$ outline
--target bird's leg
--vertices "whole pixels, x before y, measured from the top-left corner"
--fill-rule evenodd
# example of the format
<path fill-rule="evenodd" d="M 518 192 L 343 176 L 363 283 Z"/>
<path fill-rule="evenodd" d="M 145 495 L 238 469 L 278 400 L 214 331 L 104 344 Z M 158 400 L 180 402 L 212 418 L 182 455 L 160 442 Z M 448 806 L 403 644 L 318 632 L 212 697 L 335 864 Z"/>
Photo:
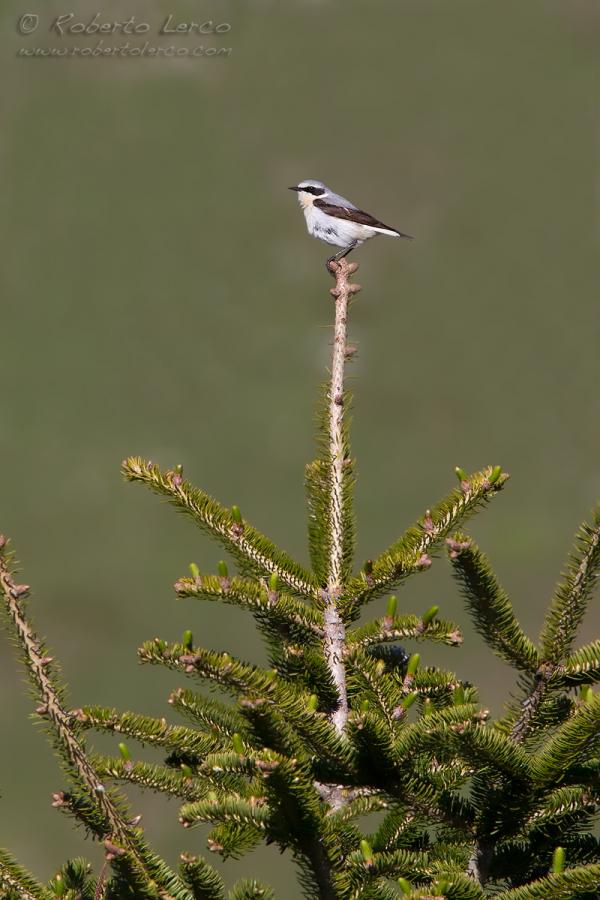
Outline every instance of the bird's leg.
<path fill-rule="evenodd" d="M 357 246 L 358 242 L 359 241 L 355 240 L 346 248 L 341 250 L 333 257 L 336 262 L 345 257 Z"/>
<path fill-rule="evenodd" d="M 329 258 L 326 262 L 326 268 L 328 272 L 333 275 L 334 273 L 330 267 L 331 262 L 337 262 L 348 255 L 357 245 L 359 241 L 355 240 L 346 248 L 343 248 L 335 254 Z"/>

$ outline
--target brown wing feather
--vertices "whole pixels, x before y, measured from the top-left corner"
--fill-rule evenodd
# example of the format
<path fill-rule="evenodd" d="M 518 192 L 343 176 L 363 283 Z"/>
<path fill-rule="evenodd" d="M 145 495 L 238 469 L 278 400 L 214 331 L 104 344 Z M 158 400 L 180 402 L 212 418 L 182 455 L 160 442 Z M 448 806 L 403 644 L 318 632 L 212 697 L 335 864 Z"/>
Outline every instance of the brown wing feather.
<path fill-rule="evenodd" d="M 404 235 L 396 229 L 383 223 L 364 211 L 356 208 L 344 207 L 328 203 L 327 201 L 318 198 L 314 200 L 314 205 L 323 212 L 333 217 L 351 221 L 370 227 L 377 228 L 384 228 L 388 230 L 396 232 L 402 237 L 411 237 L 408 235 Z"/>

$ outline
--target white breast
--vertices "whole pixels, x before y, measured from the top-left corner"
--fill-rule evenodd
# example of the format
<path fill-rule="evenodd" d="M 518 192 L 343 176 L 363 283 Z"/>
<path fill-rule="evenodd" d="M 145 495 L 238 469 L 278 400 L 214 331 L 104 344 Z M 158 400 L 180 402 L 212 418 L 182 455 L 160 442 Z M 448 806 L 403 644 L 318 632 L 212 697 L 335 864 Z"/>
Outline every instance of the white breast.
<path fill-rule="evenodd" d="M 362 242 L 373 234 L 372 230 L 347 220 L 335 218 L 326 214 L 313 205 L 304 209 L 305 216 L 308 230 L 311 235 L 331 245 L 343 248 L 347 247 L 355 241 Z"/>

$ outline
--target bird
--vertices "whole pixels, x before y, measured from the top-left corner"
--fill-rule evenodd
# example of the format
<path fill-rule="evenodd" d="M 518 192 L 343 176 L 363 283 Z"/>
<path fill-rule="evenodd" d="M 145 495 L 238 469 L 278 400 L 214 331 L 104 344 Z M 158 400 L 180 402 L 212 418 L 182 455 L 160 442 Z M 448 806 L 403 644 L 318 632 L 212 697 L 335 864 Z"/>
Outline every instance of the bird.
<path fill-rule="evenodd" d="M 342 248 L 328 259 L 326 263 L 327 270 L 331 271 L 330 264 L 340 260 L 365 241 L 379 234 L 411 240 L 413 237 L 387 225 L 358 207 L 350 201 L 329 189 L 322 181 L 307 179 L 288 189 L 297 192 L 299 204 L 303 210 L 309 234 L 331 245 Z"/>

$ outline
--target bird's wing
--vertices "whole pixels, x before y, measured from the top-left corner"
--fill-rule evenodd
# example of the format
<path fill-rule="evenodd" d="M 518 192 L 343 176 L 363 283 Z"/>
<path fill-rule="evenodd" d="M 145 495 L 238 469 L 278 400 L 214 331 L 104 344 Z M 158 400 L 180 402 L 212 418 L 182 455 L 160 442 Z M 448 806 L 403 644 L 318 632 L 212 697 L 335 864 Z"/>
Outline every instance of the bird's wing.
<path fill-rule="evenodd" d="M 377 229 L 384 229 L 391 232 L 394 232 L 403 237 L 411 237 L 401 233 L 396 229 L 386 225 L 382 222 L 371 215 L 355 207 L 344 206 L 331 203 L 324 199 L 316 198 L 313 205 L 326 214 L 333 217 L 350 221 L 366 226 Z"/>

